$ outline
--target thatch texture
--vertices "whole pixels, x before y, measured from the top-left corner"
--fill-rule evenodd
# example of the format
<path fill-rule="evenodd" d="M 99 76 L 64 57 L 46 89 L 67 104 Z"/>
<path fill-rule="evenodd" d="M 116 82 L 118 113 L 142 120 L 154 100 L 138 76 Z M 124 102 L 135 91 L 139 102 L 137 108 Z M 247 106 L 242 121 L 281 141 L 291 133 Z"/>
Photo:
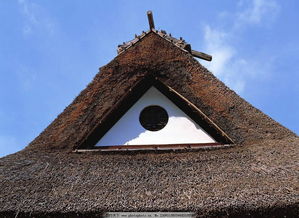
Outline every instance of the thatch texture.
<path fill-rule="evenodd" d="M 279 139 L 290 136 L 294 136 L 294 133 L 285 128 L 252 106 L 227 87 L 212 74 L 193 58 L 190 54 L 183 51 L 169 42 L 165 40 L 155 33 L 150 32 L 147 36 L 102 68 L 85 90 L 83 90 L 70 106 L 67 107 L 62 114 L 31 143 L 28 148 L 49 149 L 63 149 L 61 148 L 72 149 L 78 146 L 94 126 L 98 124 L 109 111 L 112 106 L 116 105 L 121 98 L 128 93 L 131 87 L 149 74 L 153 75 L 184 96 L 194 104 L 208 116 L 237 143 L 248 141 L 255 141 L 261 139 Z"/>
<path fill-rule="evenodd" d="M 118 56 L 106 66 L 102 67 L 100 72 L 88 86 L 58 117 L 51 125 L 47 128 L 23 151 L 0 159 L 0 216 L 44 216 L 73 216 L 77 214 L 81 217 L 100 216 L 102 211 L 194 211 L 200 216 L 212 216 L 219 215 L 228 216 L 247 215 L 280 217 L 280 215 L 292 216 L 298 213 L 298 151 L 299 137 L 252 106 L 223 84 L 187 53 L 165 40 L 155 33 L 151 32 L 137 43 Z M 224 149 L 174 152 L 136 152 L 110 153 L 92 152 L 80 154 L 72 152 L 109 111 L 136 83 L 150 73 L 185 97 L 199 108 L 236 142 L 235 146 Z"/>
<path fill-rule="evenodd" d="M 1 198 L 0 203 L 2 212 L 9 211 L 47 214 L 48 213 L 70 213 L 74 212 L 86 214 L 94 212 L 98 214 L 102 211 L 194 211 L 203 216 L 211 215 L 258 214 L 275 216 L 274 210 L 278 218 L 282 214 L 291 215 L 298 211 L 298 166 L 295 161 L 299 159 L 298 150 L 299 138 L 294 138 L 282 140 L 267 140 L 260 143 L 233 147 L 225 149 L 187 152 L 172 152 L 98 153 L 63 153 L 56 151 L 45 152 L 47 151 L 36 152 L 32 150 L 27 150 L 2 158 L 0 162 L 1 182 Z"/>

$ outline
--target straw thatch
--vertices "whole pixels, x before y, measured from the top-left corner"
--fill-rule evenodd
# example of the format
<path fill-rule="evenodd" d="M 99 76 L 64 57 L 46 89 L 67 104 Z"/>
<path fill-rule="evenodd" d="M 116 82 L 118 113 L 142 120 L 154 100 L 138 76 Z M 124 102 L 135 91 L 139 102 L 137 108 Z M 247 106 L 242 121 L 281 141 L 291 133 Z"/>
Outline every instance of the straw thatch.
<path fill-rule="evenodd" d="M 22 151 L 0 159 L 0 217 L 22 216 L 75 217 L 95 217 L 106 211 L 194 211 L 199 216 L 266 216 L 270 217 L 293 216 L 298 213 L 298 150 L 299 138 L 289 130 L 282 126 L 238 96 L 202 66 L 187 52 L 153 32 L 150 32 L 135 44 L 128 48 L 107 65 L 101 68 L 100 72 L 88 86 L 33 142 Z M 194 104 L 237 143 L 232 147 L 212 150 L 185 151 L 104 153 L 100 152 L 91 152 L 80 154 L 72 152 L 79 146 L 89 133 L 109 112 L 112 106 L 117 105 L 122 97 L 128 93 L 131 87 L 148 75 L 152 75 L 178 92 Z"/>

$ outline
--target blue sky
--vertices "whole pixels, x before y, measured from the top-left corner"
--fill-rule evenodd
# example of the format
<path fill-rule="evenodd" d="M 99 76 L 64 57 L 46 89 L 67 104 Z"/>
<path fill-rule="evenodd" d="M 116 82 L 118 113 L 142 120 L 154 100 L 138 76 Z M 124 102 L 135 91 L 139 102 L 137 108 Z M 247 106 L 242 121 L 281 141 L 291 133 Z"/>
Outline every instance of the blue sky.
<path fill-rule="evenodd" d="M 156 29 L 163 29 L 177 37 L 181 36 L 192 45 L 193 49 L 209 53 L 214 57 L 212 63 L 200 61 L 231 88 L 252 104 L 285 126 L 299 134 L 299 32 L 298 24 L 299 18 L 299 1 L 295 0 L 280 1 L 276 0 L 234 0 L 186 1 L 152 0 L 148 1 L 132 0 L 107 1 L 49 0 L 26 0 L 12 1 L 0 0 L 0 143 L 0 157 L 22 149 L 50 124 L 93 78 L 100 67 L 106 64 L 116 56 L 117 45 L 132 39 L 135 33 L 139 34 L 148 28 L 146 10 L 153 10 Z"/>

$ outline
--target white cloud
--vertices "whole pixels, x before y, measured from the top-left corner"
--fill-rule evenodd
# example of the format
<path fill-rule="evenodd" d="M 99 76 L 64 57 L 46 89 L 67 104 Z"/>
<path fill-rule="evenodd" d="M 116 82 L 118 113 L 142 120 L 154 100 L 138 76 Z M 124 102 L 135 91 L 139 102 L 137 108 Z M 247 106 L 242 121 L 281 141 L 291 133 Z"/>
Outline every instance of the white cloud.
<path fill-rule="evenodd" d="M 18 0 L 19 5 L 21 12 L 22 13 L 24 17 L 23 33 L 26 37 L 27 36 L 36 32 L 44 32 L 48 35 L 49 33 L 50 35 L 54 33 L 55 27 L 53 23 L 46 14 L 45 10 L 37 4 L 30 1 L 24 0 Z"/>
<path fill-rule="evenodd" d="M 279 11 L 279 6 L 276 1 L 270 0 L 251 0 L 252 4 L 248 8 L 243 11 L 239 12 L 237 15 L 237 22 L 240 23 L 245 23 L 247 22 L 253 24 L 257 24 L 261 23 L 262 20 L 266 18 L 272 18 L 276 16 Z M 244 0 L 243 3 L 244 5 Z"/>
<path fill-rule="evenodd" d="M 207 25 L 204 30 L 204 37 L 206 48 L 209 52 L 213 54 L 213 60 L 209 65 L 209 69 L 214 72 L 215 72 L 216 75 L 220 75 L 224 73 L 225 71 L 225 66 L 230 62 L 232 57 L 233 57 L 235 52 L 233 47 L 226 43 L 227 35 L 227 34 L 221 31 L 214 29 L 213 29 L 208 25 Z"/>
<path fill-rule="evenodd" d="M 279 9 L 279 5 L 273 0 L 255 0 L 251 1 L 239 1 L 239 9 L 236 13 L 220 12 L 219 16 L 222 22 L 229 16 L 231 22 L 229 27 L 223 28 L 218 27 L 213 28 L 209 25 L 205 25 L 204 30 L 204 44 L 207 52 L 213 55 L 213 61 L 208 63 L 203 64 L 217 76 L 221 78 L 224 82 L 238 93 L 242 93 L 246 87 L 246 79 L 249 77 L 253 77 L 258 74 L 259 75 L 268 70 L 271 60 L 268 61 L 267 64 L 262 63 L 258 60 L 256 60 L 252 56 L 250 60 L 245 58 L 240 52 L 235 42 L 242 35 L 242 31 L 250 25 L 265 25 L 264 20 L 274 19 Z"/>
<path fill-rule="evenodd" d="M 22 10 L 23 14 L 27 17 L 30 22 L 34 24 L 38 23 L 38 22 L 32 9 L 35 7 L 36 7 L 36 5 L 32 3 L 28 3 L 28 2 L 24 0 L 20 0 L 18 1 L 21 6 L 22 6 Z"/>

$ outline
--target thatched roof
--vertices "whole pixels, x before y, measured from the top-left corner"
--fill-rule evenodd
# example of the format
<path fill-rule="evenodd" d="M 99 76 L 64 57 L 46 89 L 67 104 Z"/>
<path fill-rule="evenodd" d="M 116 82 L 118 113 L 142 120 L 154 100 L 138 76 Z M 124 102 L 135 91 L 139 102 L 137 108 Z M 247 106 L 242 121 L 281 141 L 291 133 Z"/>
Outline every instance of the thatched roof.
<path fill-rule="evenodd" d="M 200 216 L 217 215 L 230 216 L 242 214 L 268 216 L 293 215 L 298 214 L 298 151 L 299 137 L 251 105 L 227 87 L 192 57 L 192 55 L 154 32 L 150 31 L 136 43 L 132 45 L 101 69 L 85 90 L 32 142 L 24 150 L 0 159 L 0 216 L 31 216 L 35 215 L 60 216 L 99 216 L 106 211 L 194 211 Z M 227 148 L 208 150 L 165 151 L 108 153 L 90 152 L 79 154 L 73 152 L 84 140 L 93 128 L 105 118 L 113 106 L 118 104 L 126 93 L 147 75 L 153 76 L 185 97 L 201 110 L 235 142 L 234 146 Z"/>

